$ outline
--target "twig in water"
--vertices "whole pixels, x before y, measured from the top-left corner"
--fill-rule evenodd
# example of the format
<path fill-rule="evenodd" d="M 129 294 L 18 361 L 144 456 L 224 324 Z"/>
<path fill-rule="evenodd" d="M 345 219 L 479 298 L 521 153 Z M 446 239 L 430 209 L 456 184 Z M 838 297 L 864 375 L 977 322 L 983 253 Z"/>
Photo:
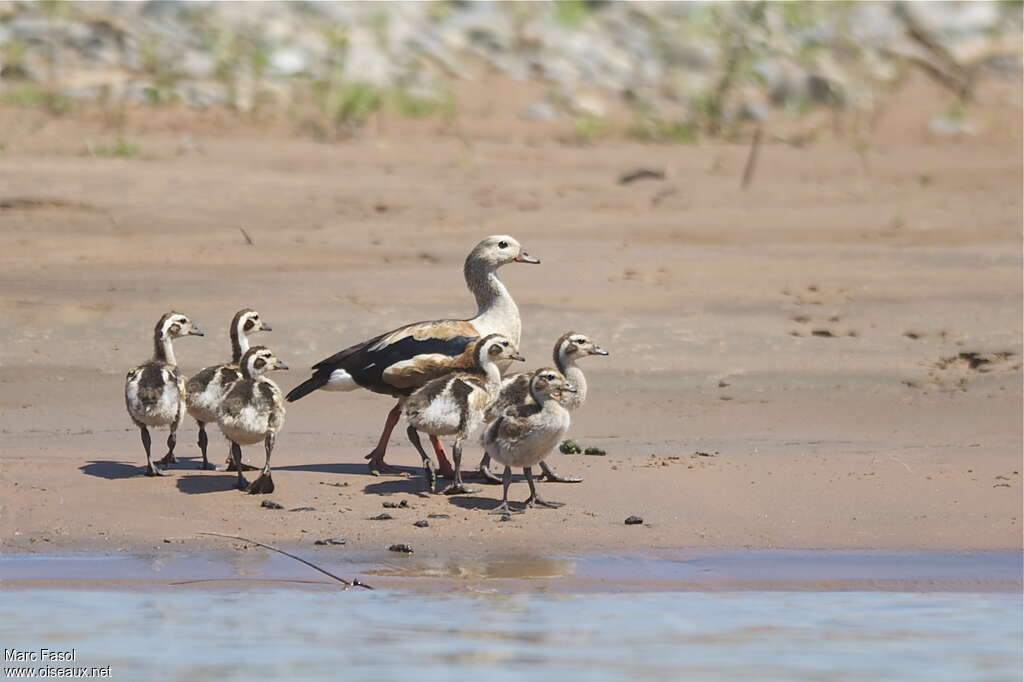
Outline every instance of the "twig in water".
<path fill-rule="evenodd" d="M 240 230 L 248 245 L 254 245 L 254 241 L 245 229 L 239 226 L 239 230 Z"/>
<path fill-rule="evenodd" d="M 215 536 L 239 540 L 271 550 L 286 556 L 302 563 L 322 573 L 346 586 L 345 589 L 352 587 L 362 587 L 368 589 L 373 589 L 372 587 L 361 582 L 357 578 L 350 581 L 343 579 L 312 563 L 295 555 L 273 546 L 243 537 L 225 534 L 210 532 L 199 532 L 196 534 Z"/>
<path fill-rule="evenodd" d="M 762 138 L 762 128 L 759 126 L 755 131 L 746 163 L 741 183 L 741 188 L 746 189 L 752 180 L 755 171 Z"/>

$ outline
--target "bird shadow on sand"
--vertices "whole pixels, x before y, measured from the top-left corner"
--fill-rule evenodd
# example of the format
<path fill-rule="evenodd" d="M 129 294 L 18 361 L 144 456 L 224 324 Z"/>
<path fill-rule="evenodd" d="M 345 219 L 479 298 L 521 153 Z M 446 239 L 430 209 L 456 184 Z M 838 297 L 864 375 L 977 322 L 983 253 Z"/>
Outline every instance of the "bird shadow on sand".
<path fill-rule="evenodd" d="M 453 496 L 449 498 L 450 503 L 455 506 L 465 509 L 491 511 L 500 504 L 500 494 L 496 497 L 468 496 L 463 495 Z"/>
<path fill-rule="evenodd" d="M 273 466 L 274 470 L 291 471 L 306 471 L 324 473 L 358 475 L 362 475 L 371 476 L 366 462 L 361 463 L 326 463 L 280 466 Z M 414 476 L 421 472 L 420 470 L 410 467 L 396 467 Z"/>
<path fill-rule="evenodd" d="M 237 489 L 237 474 L 232 472 L 220 475 L 200 474 L 187 474 L 176 477 L 175 484 L 179 491 L 186 494 L 200 494 L 222 492 Z"/>
<path fill-rule="evenodd" d="M 112 480 L 123 479 L 143 476 L 144 467 L 134 464 L 130 464 L 125 462 L 108 460 L 93 460 L 84 465 L 79 468 L 84 474 L 105 479 Z"/>
<path fill-rule="evenodd" d="M 369 484 L 362 489 L 365 494 L 389 495 L 396 493 L 404 493 L 418 495 L 427 495 L 429 491 L 426 490 L 426 483 L 422 476 L 414 477 L 390 477 L 383 479 L 378 482 Z"/>

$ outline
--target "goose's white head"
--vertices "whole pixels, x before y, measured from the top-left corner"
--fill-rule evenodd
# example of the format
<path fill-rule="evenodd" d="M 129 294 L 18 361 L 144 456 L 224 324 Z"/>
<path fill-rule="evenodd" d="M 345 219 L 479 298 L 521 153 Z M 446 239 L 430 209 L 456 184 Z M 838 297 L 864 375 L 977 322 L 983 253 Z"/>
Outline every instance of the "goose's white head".
<path fill-rule="evenodd" d="M 609 355 L 608 351 L 594 343 L 590 338 L 585 335 L 572 332 L 566 332 L 559 340 L 556 346 L 556 353 L 567 358 L 577 359 L 592 355 L 600 355 L 605 356 Z"/>
<path fill-rule="evenodd" d="M 287 370 L 288 368 L 286 364 L 279 360 L 271 350 L 264 346 L 256 346 L 249 349 L 242 358 L 241 366 L 244 373 L 251 378 L 255 378 L 273 370 Z"/>
<path fill-rule="evenodd" d="M 467 258 L 467 264 L 474 263 L 482 264 L 491 269 L 495 269 L 503 265 L 514 262 L 537 264 L 540 260 L 527 254 L 520 243 L 513 237 L 506 235 L 494 235 L 484 239 L 472 250 Z"/>
<path fill-rule="evenodd" d="M 524 357 L 519 354 L 515 344 L 502 334 L 491 334 L 478 341 L 475 350 L 474 358 L 478 367 L 482 367 L 488 359 L 496 363 L 505 360 L 512 360 L 525 361 Z"/>
<path fill-rule="evenodd" d="M 203 336 L 204 332 L 186 316 L 173 311 L 164 315 L 157 324 L 154 331 L 157 339 L 161 339 L 168 338 L 172 339 L 190 335 Z"/>
<path fill-rule="evenodd" d="M 572 384 L 559 372 L 552 368 L 542 368 L 535 371 L 530 380 L 530 392 L 535 397 L 551 397 L 556 400 L 560 400 L 562 392 L 577 393 L 577 388 Z"/>
<path fill-rule="evenodd" d="M 249 334 L 258 331 L 272 331 L 271 326 L 262 320 L 258 312 L 251 309 L 242 309 L 237 312 L 232 321 L 232 330 L 241 334 Z"/>

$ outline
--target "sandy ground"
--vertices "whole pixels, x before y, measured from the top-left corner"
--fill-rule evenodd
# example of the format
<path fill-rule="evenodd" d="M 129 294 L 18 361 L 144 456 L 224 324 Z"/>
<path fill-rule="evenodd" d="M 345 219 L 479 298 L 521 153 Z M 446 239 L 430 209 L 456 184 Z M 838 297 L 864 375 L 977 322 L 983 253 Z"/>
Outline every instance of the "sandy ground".
<path fill-rule="evenodd" d="M 923 125 L 933 110 L 910 98 L 887 115 L 869 149 L 842 138 L 800 148 L 766 143 L 752 188 L 739 190 L 747 145 L 660 146 L 608 141 L 581 148 L 511 129 L 505 137 L 386 133 L 328 145 L 273 131 L 143 130 L 131 136 L 144 150 L 139 159 L 100 158 L 80 153 L 88 141 L 112 137 L 88 121 L 24 121 L 24 112 L 3 111 L 4 151 L 0 152 L 0 537 L 6 552 L 223 547 L 222 541 L 196 538 L 195 531 L 236 533 L 292 547 L 335 536 L 366 551 L 402 542 L 435 554 L 530 551 L 548 554 L 696 546 L 779 548 L 1020 548 L 1022 541 L 1021 96 L 988 99 L 982 134 L 966 139 L 933 139 Z M 190 315 L 211 333 L 175 344 L 185 372 L 228 358 L 227 323 L 236 308 L 256 307 L 275 329 L 257 340 L 273 347 L 294 370 L 274 376 L 286 391 L 307 376 L 306 367 L 347 345 L 408 321 L 474 313 L 461 279 L 461 260 L 478 238 L 495 233 L 514 234 L 543 265 L 510 266 L 501 273 L 522 310 L 527 365 L 547 364 L 554 339 L 568 329 L 588 333 L 612 353 L 589 361 L 590 402 L 573 417 L 572 438 L 607 449 L 607 457 L 554 455 L 559 471 L 586 477 L 581 485 L 541 484 L 545 496 L 568 503 L 560 510 L 535 510 L 503 522 L 486 513 L 501 495 L 498 486 L 460 497 L 424 496 L 419 478 L 369 477 L 364 463 L 391 401 L 371 393 L 315 394 L 290 407 L 274 460 L 277 512 L 232 489 L 233 474 L 198 471 L 189 459 L 162 480 L 139 476 L 144 452 L 122 404 L 124 372 L 149 356 L 152 324 L 170 308 Z M 667 180 L 617 185 L 618 175 L 641 166 L 668 169 Z M 418 459 L 399 428 L 388 460 L 415 472 Z M 180 430 L 178 455 L 197 456 L 193 422 Z M 227 447 L 218 434 L 210 438 L 213 458 L 221 462 Z M 419 529 L 411 524 L 431 514 L 448 514 Z M 644 525 L 623 525 L 632 513 L 644 517 Z M 411 507 L 384 510 L 381 503 L 403 501 Z M 393 520 L 369 520 L 387 510 Z M 260 464 L 260 447 L 246 455 Z"/>

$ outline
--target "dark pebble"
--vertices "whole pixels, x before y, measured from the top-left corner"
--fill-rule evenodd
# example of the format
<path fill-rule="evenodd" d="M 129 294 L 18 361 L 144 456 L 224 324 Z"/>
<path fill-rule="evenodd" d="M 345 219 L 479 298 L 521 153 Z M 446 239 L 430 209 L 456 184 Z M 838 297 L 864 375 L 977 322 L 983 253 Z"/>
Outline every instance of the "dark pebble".
<path fill-rule="evenodd" d="M 271 500 L 263 500 L 261 504 L 262 508 L 278 510 L 283 509 L 283 505 L 282 505 Z"/>
<path fill-rule="evenodd" d="M 289 511 L 294 512 L 300 512 L 315 511 L 315 507 L 306 506 L 298 507 L 290 509 Z"/>
<path fill-rule="evenodd" d="M 504 513 L 499 516 L 499 521 L 503 522 L 507 522 L 511 520 L 511 515 L 506 513 Z"/>
<path fill-rule="evenodd" d="M 597 447 L 587 447 L 584 451 L 584 455 L 599 456 L 606 456 L 607 454 L 605 450 Z"/>
<path fill-rule="evenodd" d="M 637 525 L 643 523 L 643 518 L 635 515 L 632 515 L 625 519 L 624 523 L 627 525 Z"/>
<path fill-rule="evenodd" d="M 580 454 L 583 450 L 575 440 L 564 440 L 559 447 L 560 452 L 564 454 Z"/>
<path fill-rule="evenodd" d="M 408 501 L 403 499 L 399 502 L 387 501 L 383 502 L 383 508 L 408 508 L 409 506 Z"/>
<path fill-rule="evenodd" d="M 391 515 L 386 513 L 381 513 L 381 514 L 371 517 L 370 520 L 390 520 L 394 518 Z"/>
<path fill-rule="evenodd" d="M 423 528 L 428 527 L 430 525 L 428 521 L 424 519 L 425 520 L 420 520 L 416 521 L 413 525 L 417 527 Z"/>
<path fill-rule="evenodd" d="M 402 543 L 403 544 L 394 544 L 389 546 L 388 550 L 393 552 L 408 553 L 413 553 L 413 549 L 410 545 Z"/>
<path fill-rule="evenodd" d="M 428 518 L 433 519 L 444 519 L 449 518 L 451 517 L 447 514 L 439 513 L 433 513 L 428 515 Z"/>
<path fill-rule="evenodd" d="M 315 541 L 314 544 L 323 546 L 328 545 L 345 545 L 347 540 L 340 538 L 328 538 L 326 539 L 320 539 Z"/>

